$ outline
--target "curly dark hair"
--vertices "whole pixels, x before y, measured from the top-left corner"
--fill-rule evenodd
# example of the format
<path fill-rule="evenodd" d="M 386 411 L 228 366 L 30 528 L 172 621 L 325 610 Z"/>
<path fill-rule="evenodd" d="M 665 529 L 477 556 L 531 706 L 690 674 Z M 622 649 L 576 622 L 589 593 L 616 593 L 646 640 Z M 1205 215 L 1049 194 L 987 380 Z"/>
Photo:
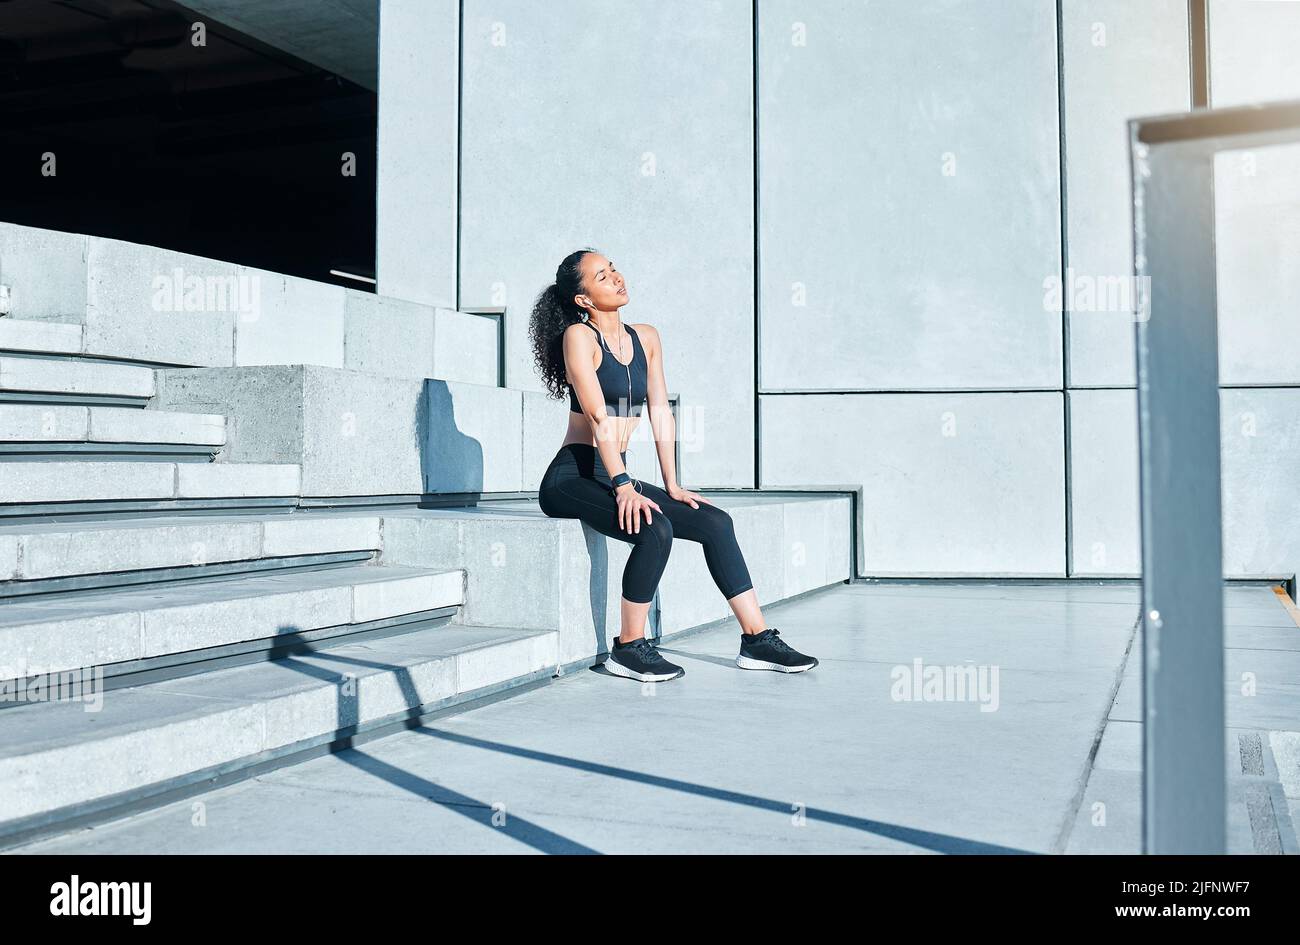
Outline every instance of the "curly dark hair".
<path fill-rule="evenodd" d="M 563 399 L 567 386 L 563 349 L 563 335 L 568 326 L 582 320 L 584 310 L 573 302 L 574 296 L 583 292 L 580 264 L 584 255 L 598 251 L 589 247 L 575 251 L 565 257 L 556 270 L 555 282 L 539 294 L 532 308 L 529 330 L 536 366 L 552 399 Z"/>

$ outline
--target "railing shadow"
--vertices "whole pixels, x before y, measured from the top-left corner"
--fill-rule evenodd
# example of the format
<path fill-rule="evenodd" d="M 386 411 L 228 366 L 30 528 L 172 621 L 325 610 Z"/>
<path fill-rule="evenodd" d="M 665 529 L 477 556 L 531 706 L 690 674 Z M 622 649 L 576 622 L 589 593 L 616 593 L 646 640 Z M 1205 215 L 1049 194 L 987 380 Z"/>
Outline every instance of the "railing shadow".
<path fill-rule="evenodd" d="M 595 853 L 599 852 L 514 815 L 506 817 L 502 826 L 495 824 L 492 806 L 367 755 L 351 744 L 350 735 L 337 740 L 334 752 L 342 761 L 413 794 L 448 807 L 476 823 L 496 829 L 537 850 L 549 853 Z M 589 773 L 631 781 L 673 791 L 788 816 L 792 813 L 789 802 L 601 763 L 441 730 L 412 721 L 410 731 L 456 744 Z M 816 808 L 803 810 L 806 820 L 840 826 L 945 854 L 1028 854 L 1034 852 Z M 423 705 L 423 698 L 407 667 L 319 650 L 312 656 L 347 666 L 385 670 L 394 674 L 407 707 Z M 356 727 L 362 717 L 359 683 L 350 696 L 338 685 L 337 732 Z M 341 685 L 346 677 L 333 670 L 288 657 L 275 664 L 318 679 Z"/>
<path fill-rule="evenodd" d="M 341 761 L 412 794 L 439 805 L 485 827 L 501 831 L 507 836 L 540 852 L 552 854 L 595 854 L 599 852 L 514 814 L 501 818 L 491 804 L 440 785 L 369 755 L 351 743 L 364 714 L 361 708 L 361 678 L 354 676 L 352 694 L 347 693 L 347 676 L 327 668 L 313 665 L 291 656 L 274 661 L 275 665 L 336 685 L 337 696 L 335 733 L 352 729 L 352 734 L 335 740 L 331 751 Z M 393 674 L 408 710 L 422 705 L 424 700 L 408 668 L 381 661 L 369 660 L 318 650 L 313 657 L 355 667 L 383 670 Z"/>

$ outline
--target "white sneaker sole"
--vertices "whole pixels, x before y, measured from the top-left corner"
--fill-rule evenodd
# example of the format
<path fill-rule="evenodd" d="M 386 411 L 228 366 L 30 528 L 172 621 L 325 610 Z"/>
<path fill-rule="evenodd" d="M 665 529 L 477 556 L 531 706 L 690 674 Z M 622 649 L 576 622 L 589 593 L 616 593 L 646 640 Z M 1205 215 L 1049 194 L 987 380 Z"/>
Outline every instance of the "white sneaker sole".
<path fill-rule="evenodd" d="M 680 669 L 671 673 L 656 674 L 635 672 L 608 657 L 603 665 L 610 674 L 642 682 L 659 682 L 674 679 L 683 674 Z"/>
<path fill-rule="evenodd" d="M 766 670 L 787 673 L 798 673 L 810 670 L 817 664 L 811 663 L 800 666 L 787 666 L 772 662 L 759 660 L 742 655 L 738 655 L 735 662 L 739 668 L 749 670 Z"/>

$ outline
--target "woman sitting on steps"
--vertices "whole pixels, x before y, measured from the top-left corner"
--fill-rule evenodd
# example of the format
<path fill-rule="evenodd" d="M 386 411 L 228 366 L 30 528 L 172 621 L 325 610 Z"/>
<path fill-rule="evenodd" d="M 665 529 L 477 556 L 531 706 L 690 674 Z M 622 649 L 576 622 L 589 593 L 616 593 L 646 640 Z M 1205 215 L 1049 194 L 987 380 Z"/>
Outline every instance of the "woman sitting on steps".
<path fill-rule="evenodd" d="M 537 366 L 551 394 L 559 399 L 567 385 L 570 403 L 568 431 L 539 486 L 539 505 L 546 516 L 580 519 L 601 533 L 633 544 L 622 578 L 621 631 L 604 666 L 612 674 L 640 681 L 664 681 L 684 675 L 684 669 L 666 660 L 645 637 L 644 628 L 649 606 L 669 557 L 674 537 L 700 542 L 712 578 L 741 623 L 742 633 L 736 664 L 740 668 L 795 673 L 813 669 L 819 662 L 792 649 L 765 621 L 729 514 L 698 494 L 682 488 L 675 480 L 675 421 L 668 405 L 659 334 L 650 324 L 623 324 L 619 310 L 629 301 L 625 279 L 605 256 L 588 248 L 568 255 L 557 269 L 555 283 L 542 291 L 533 308 L 530 331 Z M 626 449 L 647 400 L 665 488 L 631 478 L 625 469 Z"/>

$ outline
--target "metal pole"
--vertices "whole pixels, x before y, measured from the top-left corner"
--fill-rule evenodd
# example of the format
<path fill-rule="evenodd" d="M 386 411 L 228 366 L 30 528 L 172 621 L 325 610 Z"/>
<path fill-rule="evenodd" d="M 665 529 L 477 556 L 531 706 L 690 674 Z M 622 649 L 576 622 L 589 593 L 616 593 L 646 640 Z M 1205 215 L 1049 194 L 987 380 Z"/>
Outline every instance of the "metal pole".
<path fill-rule="evenodd" d="M 1226 853 L 1225 703 L 1220 470 L 1220 443 L 1213 189 L 1213 149 L 1200 140 L 1149 145 L 1139 140 L 1137 123 L 1130 126 L 1137 286 L 1149 288 L 1146 312 L 1140 312 L 1136 326 L 1143 586 L 1143 850 L 1148 854 Z"/>

